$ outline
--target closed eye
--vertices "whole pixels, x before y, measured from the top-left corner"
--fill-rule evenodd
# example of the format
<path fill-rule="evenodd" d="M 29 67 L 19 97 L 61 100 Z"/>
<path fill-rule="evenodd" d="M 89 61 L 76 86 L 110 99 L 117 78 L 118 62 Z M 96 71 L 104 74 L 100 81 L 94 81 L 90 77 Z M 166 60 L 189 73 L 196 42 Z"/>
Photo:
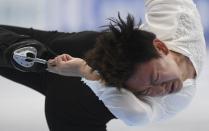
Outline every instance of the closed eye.
<path fill-rule="evenodd" d="M 150 88 L 146 89 L 142 91 L 140 91 L 133 93 L 136 95 L 148 95 L 149 91 Z"/>

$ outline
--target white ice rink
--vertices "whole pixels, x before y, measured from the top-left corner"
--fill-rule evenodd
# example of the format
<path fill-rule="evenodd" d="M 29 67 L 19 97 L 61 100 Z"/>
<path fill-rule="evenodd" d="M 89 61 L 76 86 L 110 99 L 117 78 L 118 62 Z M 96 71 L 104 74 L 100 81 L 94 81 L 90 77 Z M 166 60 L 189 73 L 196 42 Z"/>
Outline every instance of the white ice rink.
<path fill-rule="evenodd" d="M 88 2 L 84 0 L 62 0 L 63 2 L 67 2 L 69 5 L 69 9 L 65 4 L 58 2 L 61 0 L 38 0 L 34 1 L 24 0 L 0 0 L 0 24 L 4 24 L 19 25 L 27 27 L 34 26 L 32 27 L 43 29 L 52 29 L 50 28 L 66 31 L 70 31 L 74 30 L 75 31 L 83 29 L 93 29 L 96 27 L 101 26 L 100 22 L 105 20 L 97 21 L 91 18 L 97 17 L 100 15 L 106 17 L 112 16 L 109 13 L 115 12 L 117 14 L 115 10 L 119 10 L 123 12 L 130 11 L 128 8 L 124 8 L 123 4 L 118 4 L 117 1 L 128 1 L 130 0 L 116 0 L 112 3 L 102 3 L 107 6 L 114 5 L 112 6 L 118 5 L 110 12 L 109 8 L 101 7 L 102 11 L 95 12 L 95 15 L 89 15 L 84 14 L 93 8 L 95 8 L 93 5 L 99 0 L 88 0 Z M 44 111 L 44 96 L 30 89 L 0 77 L 0 131 L 49 131 L 46 123 Z M 189 107 L 174 118 L 173 119 L 163 123 L 157 123 L 144 127 L 128 127 L 119 120 L 112 120 L 107 124 L 108 131 L 209 131 L 209 55 L 201 75 L 198 80 L 197 93 L 193 101 Z M 199 6 L 202 8 L 199 8 L 203 16 L 204 12 L 207 17 L 203 17 L 203 22 L 205 29 L 209 30 L 208 7 L 208 0 L 201 0 Z M 139 4 L 133 7 L 130 5 L 127 7 L 132 7 L 131 13 L 141 9 L 141 16 L 143 13 L 143 6 L 141 0 L 131 0 Z M 67 17 L 62 16 L 58 13 L 63 13 L 62 11 L 68 12 L 66 15 L 72 19 L 64 19 Z M 83 9 L 79 13 L 79 7 Z M 85 4 L 85 8 L 80 3 Z M 127 6 L 127 2 L 125 2 L 125 6 Z M 62 5 L 59 7 L 56 5 Z M 137 9 L 139 5 L 140 9 Z M 72 29 L 71 27 L 77 27 Z M 81 15 L 75 14 L 80 13 Z M 63 5 L 65 5 L 65 10 Z"/>

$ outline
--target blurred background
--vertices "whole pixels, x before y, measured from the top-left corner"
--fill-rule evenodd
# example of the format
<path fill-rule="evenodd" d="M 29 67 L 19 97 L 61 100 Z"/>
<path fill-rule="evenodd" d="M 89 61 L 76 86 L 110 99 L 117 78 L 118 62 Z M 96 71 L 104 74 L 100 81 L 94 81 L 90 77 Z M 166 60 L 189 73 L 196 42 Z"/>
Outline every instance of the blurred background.
<path fill-rule="evenodd" d="M 34 0 L 36 1 L 28 0 L 0 0 L 0 24 L 13 25 L 27 27 L 31 27 L 44 30 L 54 30 L 70 32 L 75 32 L 85 30 L 101 30 L 100 26 L 108 24 L 107 18 L 117 16 L 119 10 L 123 18 L 129 13 L 135 16 L 136 20 L 144 19 L 144 4 L 142 0 L 68 0 Z M 0 76 L 0 131 L 48 131 L 44 113 L 44 97 L 38 93 L 21 85 L 12 82 Z M 146 127 L 129 127 L 119 120 L 113 120 L 108 123 L 108 131 L 118 131 L 122 130 L 129 131 L 203 131 L 209 131 L 209 81 L 209 60 L 207 56 L 202 74 L 198 80 L 197 93 L 191 105 L 187 109 L 171 120 L 166 122 L 152 124 Z M 208 15 L 209 5 L 209 0 L 196 0 L 195 3 L 196 3 L 202 17 L 202 22 L 204 26 L 206 41 L 209 42 L 209 19 Z"/>

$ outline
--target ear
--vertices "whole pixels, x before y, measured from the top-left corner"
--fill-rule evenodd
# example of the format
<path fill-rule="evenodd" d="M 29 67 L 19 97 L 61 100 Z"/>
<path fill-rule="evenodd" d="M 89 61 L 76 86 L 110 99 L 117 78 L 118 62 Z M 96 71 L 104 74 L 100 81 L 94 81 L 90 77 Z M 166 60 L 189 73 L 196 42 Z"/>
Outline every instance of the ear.
<path fill-rule="evenodd" d="M 162 53 L 166 55 L 169 53 L 169 49 L 167 47 L 163 42 L 158 39 L 155 39 L 153 42 L 153 44 L 159 53 Z"/>

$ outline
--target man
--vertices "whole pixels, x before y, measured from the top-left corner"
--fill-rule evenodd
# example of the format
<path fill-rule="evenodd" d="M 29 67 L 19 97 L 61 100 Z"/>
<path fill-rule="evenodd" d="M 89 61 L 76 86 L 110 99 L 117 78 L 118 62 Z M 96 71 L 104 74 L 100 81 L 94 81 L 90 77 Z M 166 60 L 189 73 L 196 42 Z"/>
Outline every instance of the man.
<path fill-rule="evenodd" d="M 93 32 L 69 33 L 47 32 L 8 26 L 1 26 L 1 53 L 6 62 L 1 61 L 0 75 L 12 80 L 30 87 L 40 92 L 46 96 L 46 117 L 50 130 L 79 130 L 105 131 L 107 122 L 113 118 L 117 117 L 130 125 L 143 125 L 155 120 L 160 120 L 172 116 L 177 112 L 183 109 L 191 100 L 195 89 L 194 85 L 195 83 L 194 79 L 199 73 L 199 67 L 201 67 L 201 61 L 205 51 L 204 40 L 198 14 L 192 0 L 179 0 L 172 1 L 158 0 L 146 0 L 147 14 L 147 22 L 143 27 L 146 31 L 134 29 L 133 19 L 129 16 L 126 24 L 122 19 L 116 22 L 120 28 L 110 27 L 112 33 L 106 32 Z M 84 82 L 89 85 L 93 92 L 82 83 L 79 78 L 67 77 L 54 74 L 44 71 L 36 70 L 45 68 L 37 65 L 33 69 L 22 68 L 12 60 L 12 51 L 25 46 L 34 46 L 43 50 L 37 55 L 41 58 L 50 59 L 47 70 L 58 74 L 72 76 L 82 76 Z M 193 29 L 185 23 L 189 20 L 195 17 L 194 24 L 192 24 Z M 146 43 L 149 47 L 143 49 L 139 48 L 134 48 L 142 45 L 139 43 Z M 188 52 L 193 52 L 198 48 L 201 55 L 193 53 L 189 57 Z M 150 84 L 150 77 L 153 77 L 153 82 L 160 82 L 154 86 Z M 132 41 L 130 45 L 128 41 L 132 38 L 139 40 L 138 35 L 141 41 Z M 148 51 L 152 53 L 144 59 L 144 55 Z M 190 67 L 182 74 L 180 73 L 186 66 Z M 183 48 L 179 45 L 187 45 L 191 42 L 190 46 Z M 177 60 L 181 60 L 182 64 L 177 65 Z M 190 14 L 182 15 L 187 10 Z M 65 55 L 55 56 L 63 53 L 71 55 Z M 165 81 L 169 83 L 163 84 L 159 81 Z M 190 36 L 193 32 L 196 38 Z M 165 69 L 169 64 L 170 70 Z M 116 77 L 121 73 L 122 78 Z M 184 87 L 180 86 L 184 80 Z M 115 52 L 111 52 L 113 46 Z M 85 57 L 88 64 L 83 60 Z M 125 58 L 132 58 L 126 61 Z M 115 87 L 105 87 L 114 85 Z M 143 55 L 137 55 L 143 52 Z M 127 48 L 132 50 L 124 50 Z M 93 93 L 97 94 L 97 98 Z M 157 36 L 155 38 L 154 32 Z M 108 58 L 112 59 L 110 62 Z M 173 26 L 173 28 L 167 28 Z M 172 35 L 170 34 L 172 29 Z M 34 45 L 34 39 L 36 40 Z M 27 71 L 26 73 L 21 71 Z M 95 81 L 101 79 L 101 81 Z M 147 32 L 152 31 L 153 33 Z"/>
<path fill-rule="evenodd" d="M 82 80 L 88 85 L 111 112 L 126 123 L 130 125 L 143 125 L 155 121 L 163 120 L 172 117 L 189 105 L 195 93 L 195 80 L 198 76 L 201 69 L 205 52 L 205 41 L 199 15 L 195 5 L 192 0 L 176 0 L 172 1 L 162 0 L 146 0 L 146 23 L 138 30 L 134 28 L 134 20 L 129 15 L 125 23 L 119 16 L 119 20 L 111 20 L 114 24 L 109 27 L 111 31 L 105 35 L 100 36 L 97 41 L 97 44 L 93 50 L 89 51 L 86 58 L 87 63 L 85 66 L 85 61 L 65 54 L 56 57 L 49 61 L 49 66 L 48 70 L 55 73 L 63 75 L 84 77 Z M 156 38 L 153 34 L 145 31 L 154 32 L 157 36 Z M 139 99 L 132 94 L 133 92 Z"/>

